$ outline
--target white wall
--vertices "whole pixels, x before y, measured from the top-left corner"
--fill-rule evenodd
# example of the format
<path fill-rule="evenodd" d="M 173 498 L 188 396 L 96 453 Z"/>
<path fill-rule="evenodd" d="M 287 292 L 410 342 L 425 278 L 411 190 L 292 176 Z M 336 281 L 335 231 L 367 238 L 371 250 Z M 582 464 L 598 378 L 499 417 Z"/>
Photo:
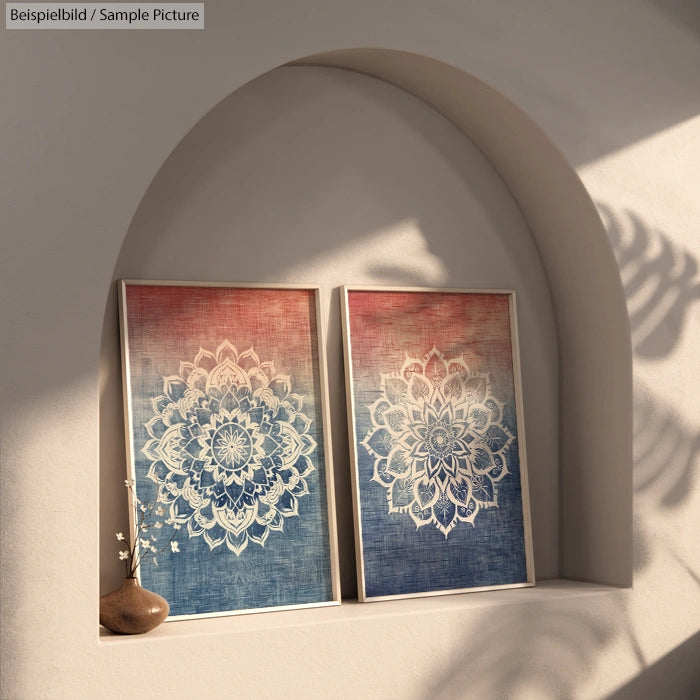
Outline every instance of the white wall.
<path fill-rule="evenodd" d="M 450 0 L 435 2 L 274 3 L 244 4 L 208 1 L 205 32 L 4 32 L 0 44 L 3 105 L 0 179 L 3 379 L 2 472 L 2 696 L 9 698 L 119 697 L 137 687 L 142 697 L 259 696 L 263 676 L 265 694 L 275 697 L 500 697 L 607 697 L 623 685 L 618 697 L 691 697 L 697 672 L 687 650 L 698 643 L 700 584 L 698 455 L 697 287 L 700 114 L 698 17 L 690 2 L 556 2 L 467 4 Z M 528 592 L 528 598 L 498 593 L 487 599 L 465 596 L 429 600 L 418 610 L 402 601 L 382 607 L 352 605 L 307 616 L 304 611 L 162 627 L 153 636 L 102 643 L 97 639 L 98 551 L 98 357 L 108 288 L 126 231 L 151 180 L 180 139 L 207 111 L 240 85 L 289 60 L 329 49 L 370 45 L 424 53 L 472 73 L 515 101 L 546 131 L 578 171 L 602 211 L 619 260 L 632 320 L 635 383 L 635 569 L 633 589 L 592 594 L 553 585 Z"/>

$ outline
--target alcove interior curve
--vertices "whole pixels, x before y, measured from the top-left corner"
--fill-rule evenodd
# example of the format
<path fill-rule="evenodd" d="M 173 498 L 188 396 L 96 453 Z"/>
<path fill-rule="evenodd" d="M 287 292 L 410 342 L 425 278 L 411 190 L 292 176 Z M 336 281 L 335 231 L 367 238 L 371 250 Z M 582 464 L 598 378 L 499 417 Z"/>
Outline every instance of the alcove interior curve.
<path fill-rule="evenodd" d="M 346 284 L 515 289 L 517 293 L 536 573 L 539 579 L 566 576 L 624 585 L 626 573 L 606 565 L 607 553 L 589 552 L 595 533 L 585 531 L 572 541 L 560 511 L 570 499 L 566 486 L 582 465 L 567 461 L 563 441 L 578 439 L 560 417 L 577 365 L 561 355 L 563 329 L 548 262 L 533 228 L 542 216 L 528 209 L 498 168 L 456 126 L 424 102 L 381 80 L 329 67 L 303 65 L 278 68 L 236 91 L 206 115 L 174 150 L 147 191 L 128 231 L 113 278 L 321 284 L 324 294 L 323 318 L 326 328 L 336 501 L 343 597 L 355 596 L 355 572 L 348 450 L 337 286 Z M 102 593 L 114 587 L 122 572 L 114 556 L 113 532 L 126 528 L 126 501 L 120 497 L 125 464 L 116 295 L 113 283 L 106 308 L 101 355 L 100 444 L 100 584 Z M 618 498 L 623 503 L 629 474 L 621 474 Z M 614 553 L 617 561 L 625 548 L 624 537 Z"/>

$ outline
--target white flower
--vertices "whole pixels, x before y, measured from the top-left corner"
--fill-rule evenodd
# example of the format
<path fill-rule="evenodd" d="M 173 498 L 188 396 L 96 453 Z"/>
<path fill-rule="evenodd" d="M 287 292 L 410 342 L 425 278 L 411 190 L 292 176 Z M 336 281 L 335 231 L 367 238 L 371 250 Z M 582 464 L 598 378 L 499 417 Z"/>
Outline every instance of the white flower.
<path fill-rule="evenodd" d="M 180 552 L 179 547 L 179 545 L 177 541 L 174 540 L 170 542 L 171 551 L 174 553 Z"/>
<path fill-rule="evenodd" d="M 179 529 L 182 527 L 179 524 L 175 523 L 173 523 L 173 529 Z"/>
<path fill-rule="evenodd" d="M 129 550 L 119 551 L 119 559 L 121 560 L 125 560 L 129 558 Z"/>
<path fill-rule="evenodd" d="M 164 509 L 161 507 L 163 506 L 158 506 L 155 510 L 155 514 L 158 516 L 163 516 L 164 514 Z"/>
<path fill-rule="evenodd" d="M 151 544 L 149 540 L 144 538 L 140 538 L 140 542 L 143 547 L 146 548 L 150 548 Z"/>
<path fill-rule="evenodd" d="M 116 535 L 117 540 L 122 541 L 126 540 L 122 532 L 117 532 Z"/>
<path fill-rule="evenodd" d="M 162 523 L 159 521 L 154 524 L 154 527 L 158 529 L 162 528 Z"/>

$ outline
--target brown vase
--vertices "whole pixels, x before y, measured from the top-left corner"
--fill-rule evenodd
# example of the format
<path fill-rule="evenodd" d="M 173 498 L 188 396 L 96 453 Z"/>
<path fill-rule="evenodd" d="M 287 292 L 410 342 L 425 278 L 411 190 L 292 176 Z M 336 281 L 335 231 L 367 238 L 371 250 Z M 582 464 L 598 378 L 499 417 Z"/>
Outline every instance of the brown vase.
<path fill-rule="evenodd" d="M 158 594 L 141 587 L 136 578 L 126 577 L 118 589 L 104 595 L 100 599 L 100 624 L 113 632 L 121 634 L 140 634 L 150 631 L 163 622 L 169 613 L 169 606 L 166 600 Z"/>

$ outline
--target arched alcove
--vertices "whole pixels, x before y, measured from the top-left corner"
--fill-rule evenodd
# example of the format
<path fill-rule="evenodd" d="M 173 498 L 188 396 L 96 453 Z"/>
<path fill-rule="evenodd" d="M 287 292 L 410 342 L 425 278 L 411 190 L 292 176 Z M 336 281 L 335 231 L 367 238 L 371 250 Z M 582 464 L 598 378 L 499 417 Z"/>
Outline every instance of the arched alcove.
<path fill-rule="evenodd" d="M 617 269 L 599 219 L 575 173 L 532 122 L 513 105 L 469 75 L 420 56 L 388 51 L 349 51 L 308 58 L 296 65 L 270 72 L 228 97 L 200 121 L 171 155 L 148 190 L 131 225 L 115 269 L 115 278 L 321 283 L 325 287 L 335 464 L 344 595 L 352 595 L 354 580 L 349 483 L 337 295 L 332 290 L 344 283 L 401 284 L 423 286 L 515 288 L 518 293 L 537 576 L 568 577 L 625 586 L 631 578 L 631 439 L 629 334 Z M 114 371 L 118 364 L 116 305 L 112 296 L 107 305 L 102 349 L 101 426 L 102 544 L 127 510 L 110 496 L 124 478 L 120 394 Z M 112 582 L 111 551 L 102 556 L 102 588 Z"/>
<path fill-rule="evenodd" d="M 607 235 L 592 202 L 574 170 L 537 125 L 513 103 L 468 73 L 433 59 L 413 53 L 380 49 L 349 49 L 305 57 L 298 63 L 337 66 L 381 78 L 424 100 L 453 123 L 484 153 L 513 195 L 527 223 L 540 254 L 551 290 L 559 348 L 560 404 L 560 496 L 561 576 L 628 587 L 632 582 L 632 358 L 628 315 L 619 273 Z"/>

